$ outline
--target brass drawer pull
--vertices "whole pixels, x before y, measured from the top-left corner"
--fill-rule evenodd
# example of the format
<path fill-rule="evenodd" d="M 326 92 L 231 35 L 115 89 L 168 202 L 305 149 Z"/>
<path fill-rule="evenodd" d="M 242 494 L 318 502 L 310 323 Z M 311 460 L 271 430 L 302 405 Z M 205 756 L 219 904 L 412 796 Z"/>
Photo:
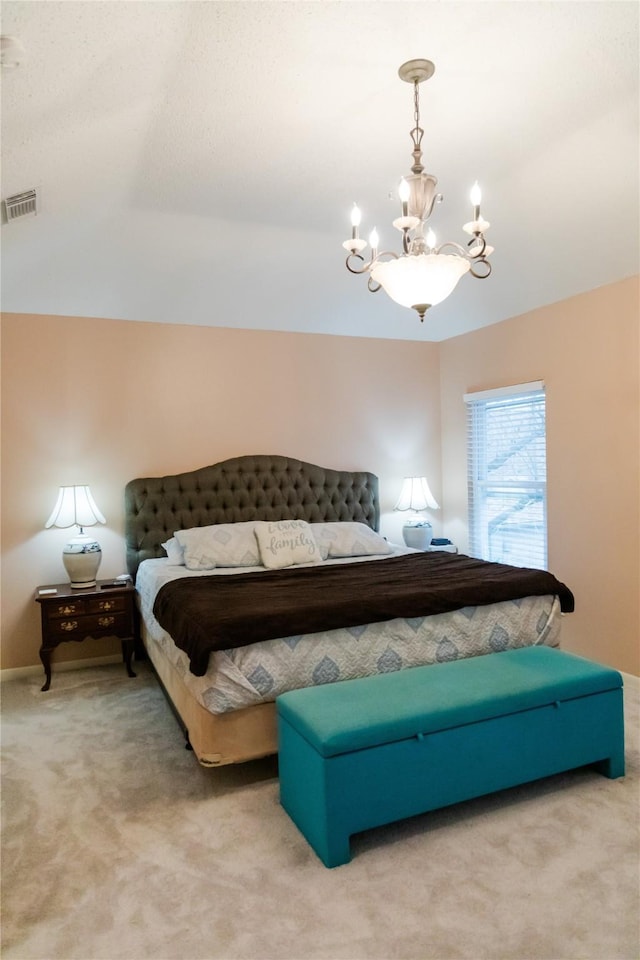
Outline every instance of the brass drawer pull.
<path fill-rule="evenodd" d="M 60 615 L 68 615 L 76 613 L 76 604 L 72 604 L 57 607 L 57 613 Z"/>
<path fill-rule="evenodd" d="M 78 622 L 75 620 L 71 621 L 62 621 L 60 625 L 61 630 L 68 632 L 75 631 L 78 627 Z"/>
<path fill-rule="evenodd" d="M 116 605 L 117 604 L 113 601 L 106 600 L 99 603 L 99 609 L 105 611 L 113 610 Z"/>
<path fill-rule="evenodd" d="M 109 616 L 107 617 L 99 617 L 98 622 L 99 626 L 104 628 L 113 625 L 115 622 L 115 616 Z"/>

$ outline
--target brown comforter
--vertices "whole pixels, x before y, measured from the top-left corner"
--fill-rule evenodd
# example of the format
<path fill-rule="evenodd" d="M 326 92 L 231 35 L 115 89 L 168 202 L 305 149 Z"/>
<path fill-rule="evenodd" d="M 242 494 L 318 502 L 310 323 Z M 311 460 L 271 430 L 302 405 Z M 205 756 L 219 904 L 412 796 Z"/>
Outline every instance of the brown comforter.
<path fill-rule="evenodd" d="M 575 609 L 572 592 L 548 572 L 487 562 L 465 556 L 436 552 L 397 556 L 368 562 L 318 565 L 220 576 L 185 578 L 165 584 L 157 594 L 153 612 L 158 622 L 189 657 L 191 672 L 198 676 L 205 675 L 211 651 L 238 647 L 265 640 L 401 618 L 414 618 L 535 595 L 558 595 L 564 613 Z"/>

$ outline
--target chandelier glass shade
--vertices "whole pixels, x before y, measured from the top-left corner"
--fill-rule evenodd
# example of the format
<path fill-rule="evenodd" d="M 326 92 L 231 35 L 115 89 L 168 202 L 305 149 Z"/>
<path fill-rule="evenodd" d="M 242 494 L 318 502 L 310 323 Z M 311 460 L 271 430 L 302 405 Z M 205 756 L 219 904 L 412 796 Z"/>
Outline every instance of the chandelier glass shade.
<path fill-rule="evenodd" d="M 491 268 L 488 258 L 494 249 L 486 244 L 485 235 L 490 225 L 480 214 L 481 192 L 477 182 L 471 190 L 472 219 L 461 228 L 471 237 L 465 247 L 453 241 L 437 244 L 435 235 L 431 229 L 425 230 L 434 208 L 443 198 L 437 191 L 437 179 L 423 170 L 421 145 L 424 132 L 420 126 L 419 101 L 419 84 L 433 75 L 435 68 L 429 60 L 412 60 L 402 65 L 398 72 L 402 80 L 414 85 L 414 128 L 409 132 L 413 145 L 411 174 L 401 179 L 398 191 L 402 215 L 393 221 L 393 226 L 402 233 L 402 252 L 379 251 L 379 239 L 376 228 L 371 232 L 368 243 L 360 237 L 361 211 L 355 203 L 351 214 L 352 236 L 342 244 L 347 251 L 346 267 L 353 274 L 369 273 L 368 290 L 375 292 L 382 288 L 397 304 L 417 310 L 422 322 L 427 309 L 441 302 L 452 293 L 461 277 L 468 272 L 478 280 L 490 276 Z M 366 261 L 363 253 L 369 244 L 371 256 Z"/>
<path fill-rule="evenodd" d="M 371 277 L 396 303 L 408 308 L 416 308 L 420 313 L 420 307 L 426 309 L 439 303 L 448 297 L 460 279 L 470 268 L 469 261 L 459 256 L 431 253 L 402 257 L 386 261 L 380 261 L 371 268 Z"/>

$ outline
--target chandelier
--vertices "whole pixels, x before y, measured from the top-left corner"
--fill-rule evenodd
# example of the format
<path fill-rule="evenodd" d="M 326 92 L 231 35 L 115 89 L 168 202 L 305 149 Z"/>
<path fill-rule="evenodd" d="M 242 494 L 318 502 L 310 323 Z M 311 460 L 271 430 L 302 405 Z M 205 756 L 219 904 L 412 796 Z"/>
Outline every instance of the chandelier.
<path fill-rule="evenodd" d="M 398 192 L 401 205 L 401 216 L 393 221 L 393 226 L 402 233 L 402 254 L 379 250 L 379 237 L 375 227 L 369 236 L 370 258 L 367 262 L 362 254 L 368 242 L 360 238 L 361 211 L 354 202 L 351 217 L 352 237 L 341 245 L 348 251 L 346 268 L 353 274 L 369 273 L 368 290 L 375 293 L 382 287 L 393 300 L 403 306 L 415 309 L 423 322 L 426 310 L 442 301 L 452 293 L 460 278 L 468 272 L 477 279 L 485 279 L 492 273 L 488 258 L 494 249 L 486 244 L 484 236 L 490 225 L 480 214 L 481 193 L 477 181 L 470 192 L 474 218 L 461 228 L 471 237 L 466 248 L 450 240 L 438 245 L 433 230 L 425 228 L 436 203 L 442 202 L 442 194 L 436 193 L 437 179 L 423 170 L 421 145 L 424 132 L 420 126 L 419 84 L 433 76 L 435 66 L 430 60 L 416 59 L 403 63 L 398 72 L 400 79 L 414 85 L 414 128 L 409 132 L 413 145 L 411 174 L 401 179 Z"/>

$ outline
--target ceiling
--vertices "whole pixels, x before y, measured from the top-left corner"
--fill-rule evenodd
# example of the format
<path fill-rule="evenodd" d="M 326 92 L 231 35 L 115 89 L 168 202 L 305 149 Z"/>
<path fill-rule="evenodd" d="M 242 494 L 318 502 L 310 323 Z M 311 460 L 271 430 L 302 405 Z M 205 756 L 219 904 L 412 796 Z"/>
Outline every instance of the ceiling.
<path fill-rule="evenodd" d="M 638 272 L 639 149 L 638 6 L 637 2 L 517 2 L 418 0 L 245 2 L 9 0 L 2 3 L 1 33 L 19 39 L 26 53 L 20 66 L 2 72 L 2 198 L 37 187 L 40 212 L 2 226 L 2 307 L 10 311 L 417 340 L 443 340 Z M 444 199 L 431 220 L 439 241 L 467 239 L 460 226 L 472 217 L 468 191 L 476 178 L 483 189 L 482 215 L 491 222 L 493 275 L 483 282 L 466 275 L 448 300 L 428 312 L 424 322 L 346 271 L 341 243 L 350 235 L 349 212 L 355 199 L 363 210 L 363 233 L 377 225 L 382 247 L 399 250 L 399 236 L 390 224 L 400 205 L 389 197 L 410 166 L 414 91 L 396 75 L 403 61 L 423 56 L 436 63 L 435 76 L 420 87 L 425 169 L 436 176 Z"/>

